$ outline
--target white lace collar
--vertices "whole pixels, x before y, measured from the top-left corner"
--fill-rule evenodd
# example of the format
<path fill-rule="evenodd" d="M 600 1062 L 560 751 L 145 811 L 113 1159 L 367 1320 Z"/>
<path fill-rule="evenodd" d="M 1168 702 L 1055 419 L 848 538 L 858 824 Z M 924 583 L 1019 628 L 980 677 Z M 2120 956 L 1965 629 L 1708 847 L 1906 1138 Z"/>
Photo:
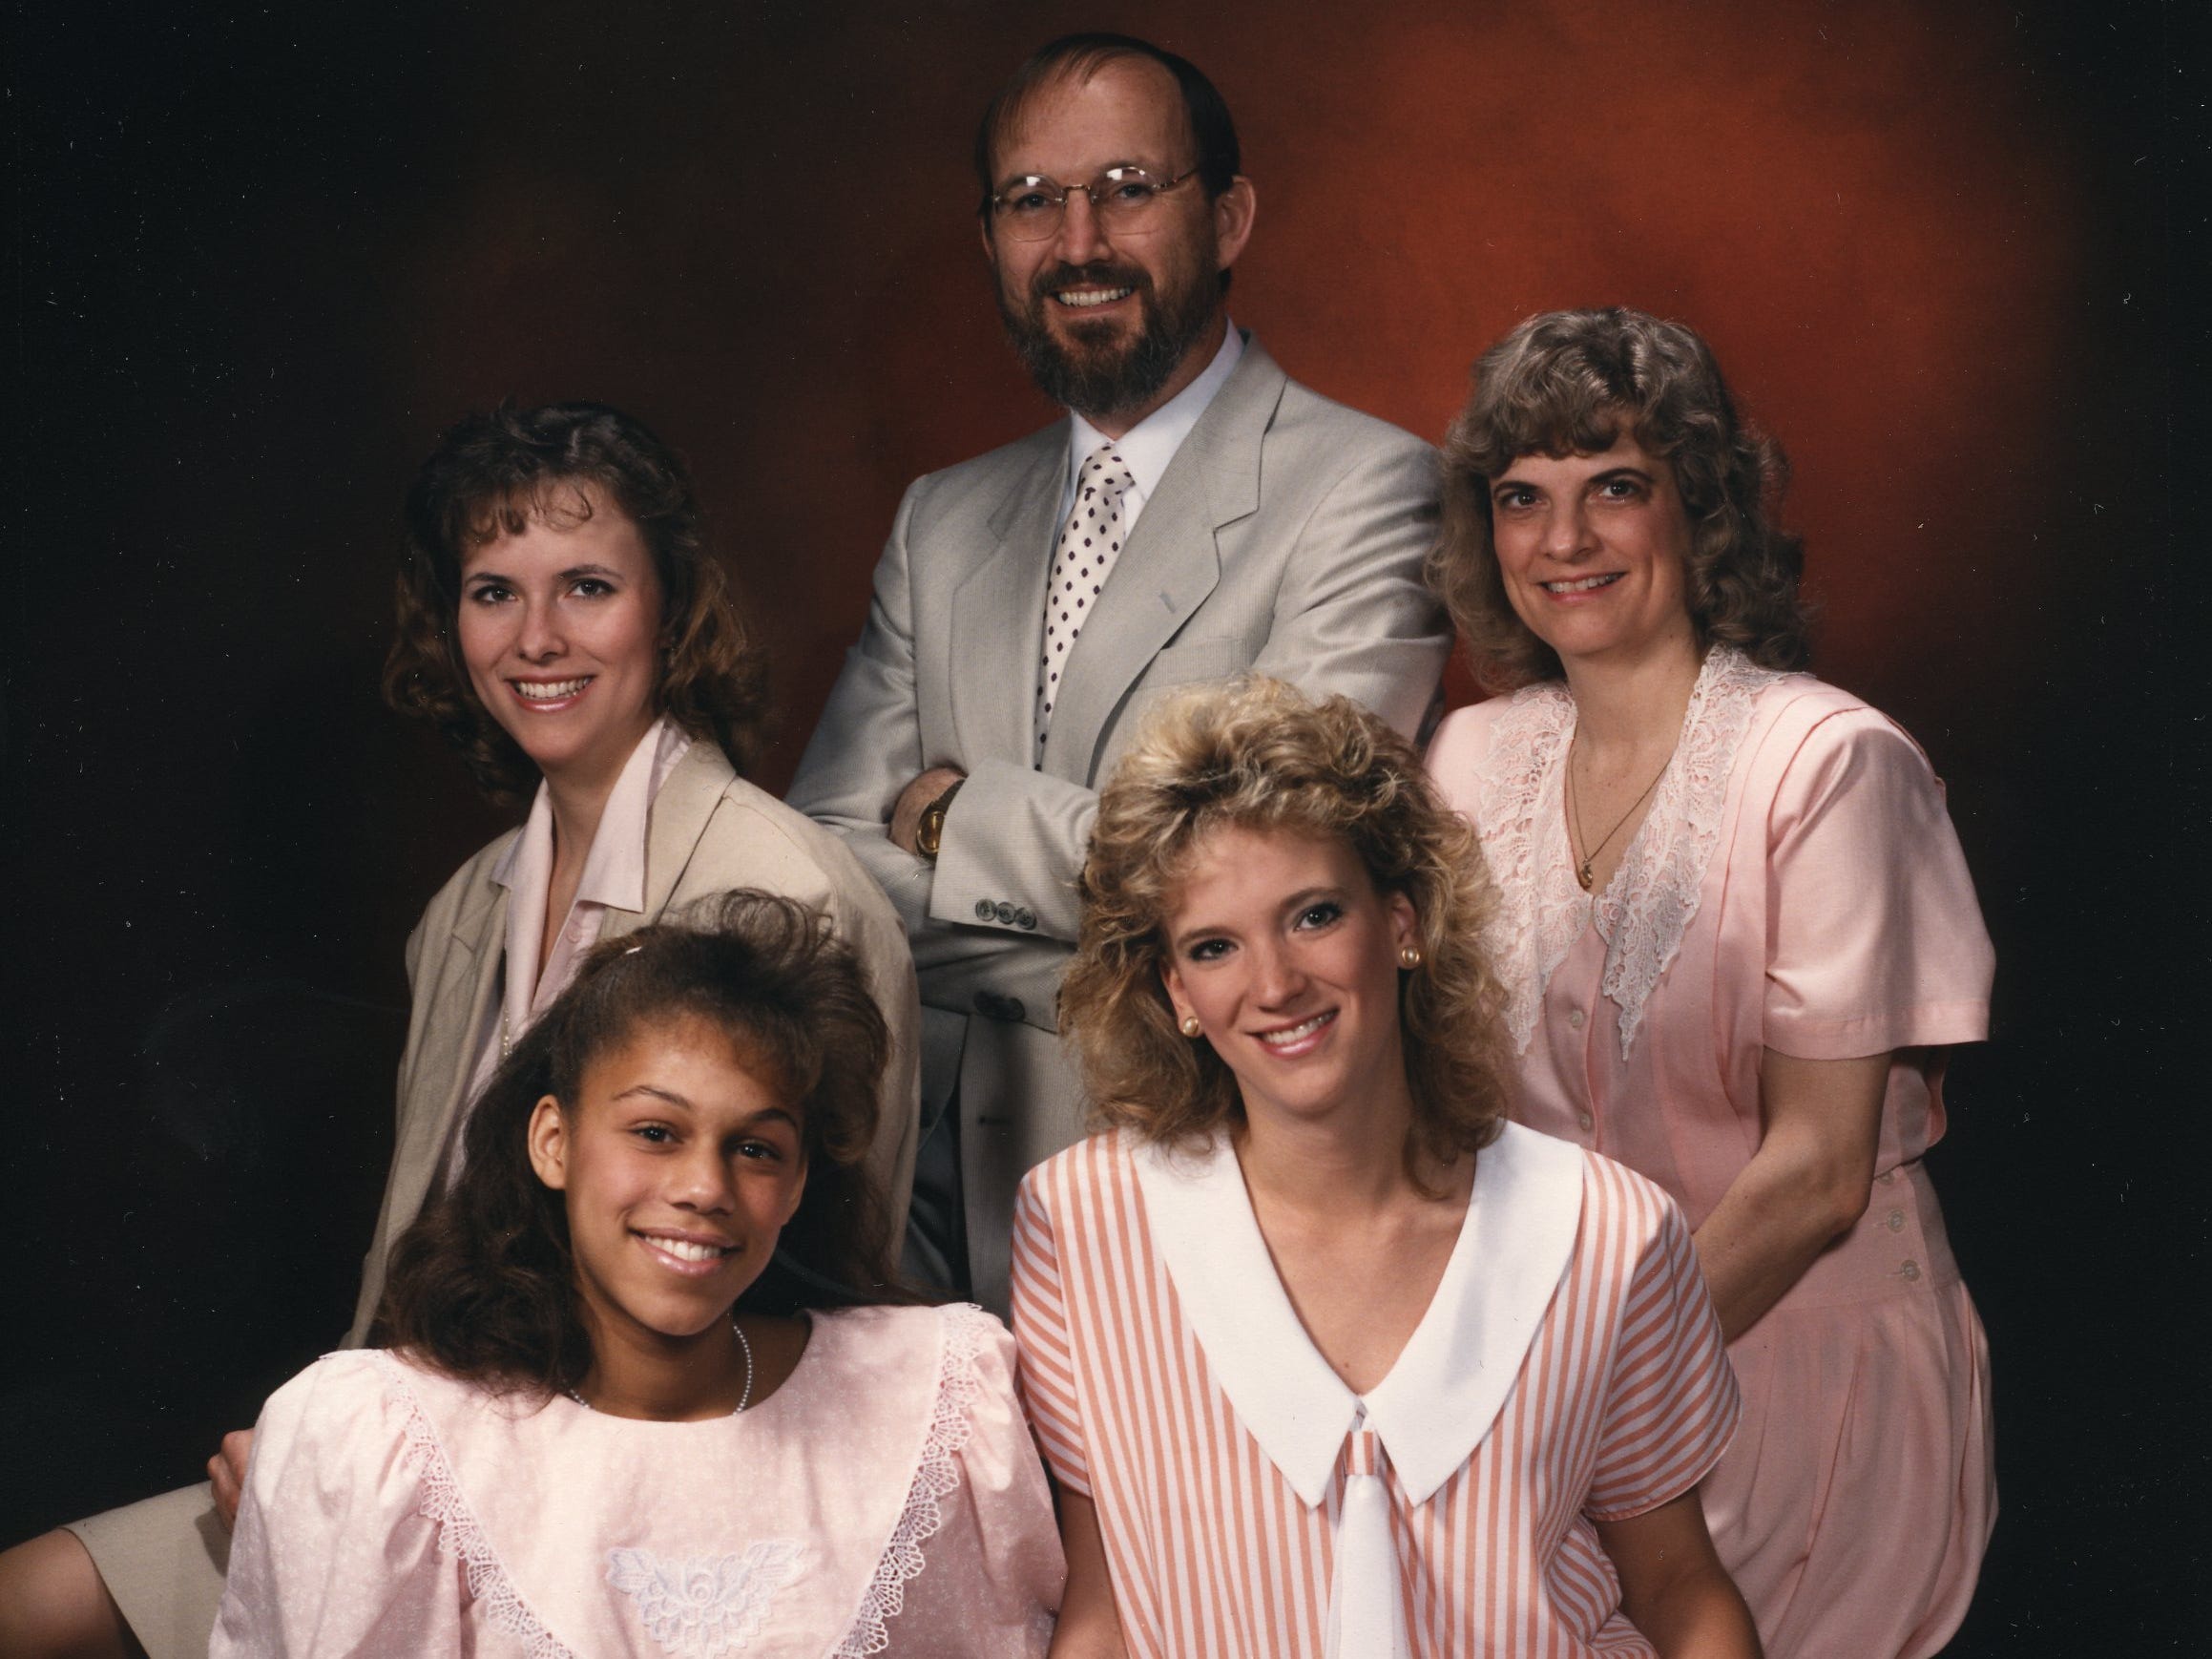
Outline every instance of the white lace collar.
<path fill-rule="evenodd" d="M 1510 1124 L 1479 1158 L 1467 1216 L 1432 1301 L 1386 1379 L 1362 1398 L 1345 1385 L 1306 1334 L 1276 1273 L 1253 1213 L 1237 1158 L 1225 1136 L 1197 1157 L 1141 1145 L 1132 1153 L 1150 1229 L 1206 1359 L 1241 1420 L 1306 1504 L 1320 1506 L 1362 1406 L 1411 1503 L 1424 1503 L 1479 1446 L 1502 1405 L 1572 1255 L 1581 1207 L 1583 1156 L 1579 1148 Z"/>
<path fill-rule="evenodd" d="M 1716 646 L 1706 657 L 1690 696 L 1678 746 L 1659 784 L 1651 806 L 1606 890 L 1594 902 L 1576 882 L 1564 808 L 1565 763 L 1576 724 L 1576 704 L 1563 683 L 1550 681 L 1519 691 L 1493 725 L 1489 750 L 1477 766 L 1477 832 L 1501 897 L 1490 943 L 1509 990 L 1508 1024 L 1517 1053 L 1529 1051 L 1551 976 L 1592 923 L 1607 944 L 1600 990 L 1617 1007 L 1621 1058 L 1627 1059 L 1641 1024 L 1644 1008 L 1697 914 L 1702 884 L 1718 841 L 1733 764 L 1759 695 L 1781 675 L 1755 665 L 1738 650 Z"/>

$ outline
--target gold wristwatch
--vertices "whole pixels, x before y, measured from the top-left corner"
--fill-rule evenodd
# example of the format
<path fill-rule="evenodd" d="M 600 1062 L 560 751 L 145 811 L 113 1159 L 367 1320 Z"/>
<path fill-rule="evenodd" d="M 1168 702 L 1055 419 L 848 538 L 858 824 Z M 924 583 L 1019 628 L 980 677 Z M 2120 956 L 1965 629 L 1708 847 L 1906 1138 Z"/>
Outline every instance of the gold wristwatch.
<path fill-rule="evenodd" d="M 920 856 L 932 863 L 937 860 L 948 813 L 954 798 L 965 782 L 965 778 L 957 779 L 922 811 L 916 830 L 916 850 Z"/>

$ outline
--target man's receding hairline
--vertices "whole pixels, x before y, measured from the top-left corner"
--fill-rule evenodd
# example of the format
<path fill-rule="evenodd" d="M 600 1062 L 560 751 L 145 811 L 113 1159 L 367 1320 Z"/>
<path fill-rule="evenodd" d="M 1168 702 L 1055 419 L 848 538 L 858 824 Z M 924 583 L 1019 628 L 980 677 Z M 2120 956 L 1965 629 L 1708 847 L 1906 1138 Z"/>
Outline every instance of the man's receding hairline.
<path fill-rule="evenodd" d="M 1022 88 L 994 114 L 990 136 L 992 169 L 995 178 L 1007 136 L 1035 99 L 1059 85 L 1070 81 L 1078 86 L 1088 86 L 1097 75 L 1117 64 L 1134 64 L 1150 70 L 1165 81 L 1167 94 L 1193 156 L 1193 166 L 1202 158 L 1196 156 L 1199 140 L 1189 103 L 1175 73 L 1164 63 L 1142 52 L 1121 47 L 1096 47 L 1075 55 L 1054 68 L 1048 75 Z"/>

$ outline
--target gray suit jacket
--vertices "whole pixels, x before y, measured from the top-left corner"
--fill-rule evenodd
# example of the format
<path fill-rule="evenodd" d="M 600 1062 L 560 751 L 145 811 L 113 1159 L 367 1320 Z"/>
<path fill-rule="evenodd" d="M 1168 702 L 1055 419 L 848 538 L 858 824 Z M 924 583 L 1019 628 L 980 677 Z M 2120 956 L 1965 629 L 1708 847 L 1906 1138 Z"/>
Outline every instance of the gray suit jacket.
<path fill-rule="evenodd" d="M 1055 1036 L 1055 993 L 1078 929 L 1075 884 L 1101 785 L 1153 702 L 1169 689 L 1255 668 L 1318 692 L 1345 692 L 1411 735 L 1429 705 L 1450 644 L 1449 627 L 1419 574 L 1436 527 L 1434 452 L 1412 436 L 1294 384 L 1249 337 L 1236 369 L 1181 446 L 1140 515 L 1066 664 L 1040 766 L 1033 766 L 1034 673 L 1069 439 L 1064 422 L 910 486 L 876 572 L 870 612 L 801 764 L 789 802 L 840 831 L 896 903 L 914 946 L 924 1006 L 923 1115 L 927 1122 L 958 1086 L 963 1189 L 974 1294 L 1004 1310 L 1013 1193 L 1023 1172 L 1084 1133 L 1081 1086 Z M 934 867 L 891 846 L 885 829 L 900 790 L 923 770 L 943 764 L 966 772 Z"/>

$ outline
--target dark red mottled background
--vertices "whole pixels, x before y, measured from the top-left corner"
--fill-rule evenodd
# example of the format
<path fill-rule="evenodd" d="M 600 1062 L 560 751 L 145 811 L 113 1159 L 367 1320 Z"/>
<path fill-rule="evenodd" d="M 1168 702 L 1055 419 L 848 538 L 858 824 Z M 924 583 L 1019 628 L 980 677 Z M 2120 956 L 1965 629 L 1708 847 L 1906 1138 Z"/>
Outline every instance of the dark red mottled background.
<path fill-rule="evenodd" d="M 19 229 L 8 246 L 10 591 L 0 735 L 10 1040 L 0 1178 L 10 1231 L 0 1400 L 16 1425 L 0 1539 L 191 1474 L 216 1437 L 342 1327 L 385 1149 L 405 931 L 437 881 L 499 825 L 428 735 L 403 729 L 375 702 L 401 492 L 441 425 L 501 396 L 603 398 L 637 411 L 690 454 L 726 551 L 773 644 L 785 724 L 760 778 L 782 788 L 865 609 L 867 573 L 905 482 L 1049 419 L 999 341 L 972 225 L 967 150 L 981 103 L 1026 50 L 1060 29 L 1108 24 L 1158 37 L 1210 69 L 1238 115 L 1262 209 L 1233 309 L 1300 379 L 1429 436 L 1443 430 L 1479 347 L 1533 309 L 1623 301 L 1695 322 L 1798 465 L 1789 516 L 1809 536 L 1823 672 L 1900 716 L 1943 770 L 2000 949 L 1999 1040 L 1953 1068 L 1954 1133 L 1933 1161 L 1994 1345 L 2004 1520 L 1964 1652 L 2166 1651 L 2201 1629 L 2202 1389 L 2170 1362 L 2174 1287 L 2202 1277 L 2201 1068 L 2181 1063 L 2177 985 L 2202 965 L 2202 694 L 2179 672 L 2195 640 L 2169 566 L 2176 380 L 2203 357 L 2174 284 L 2204 252 L 2173 200 L 2204 159 L 2202 43 L 2194 8 L 1921 1 L 1558 0 L 1448 6 L 932 4 L 345 5 L 254 10 L 18 5 L 5 74 Z"/>

